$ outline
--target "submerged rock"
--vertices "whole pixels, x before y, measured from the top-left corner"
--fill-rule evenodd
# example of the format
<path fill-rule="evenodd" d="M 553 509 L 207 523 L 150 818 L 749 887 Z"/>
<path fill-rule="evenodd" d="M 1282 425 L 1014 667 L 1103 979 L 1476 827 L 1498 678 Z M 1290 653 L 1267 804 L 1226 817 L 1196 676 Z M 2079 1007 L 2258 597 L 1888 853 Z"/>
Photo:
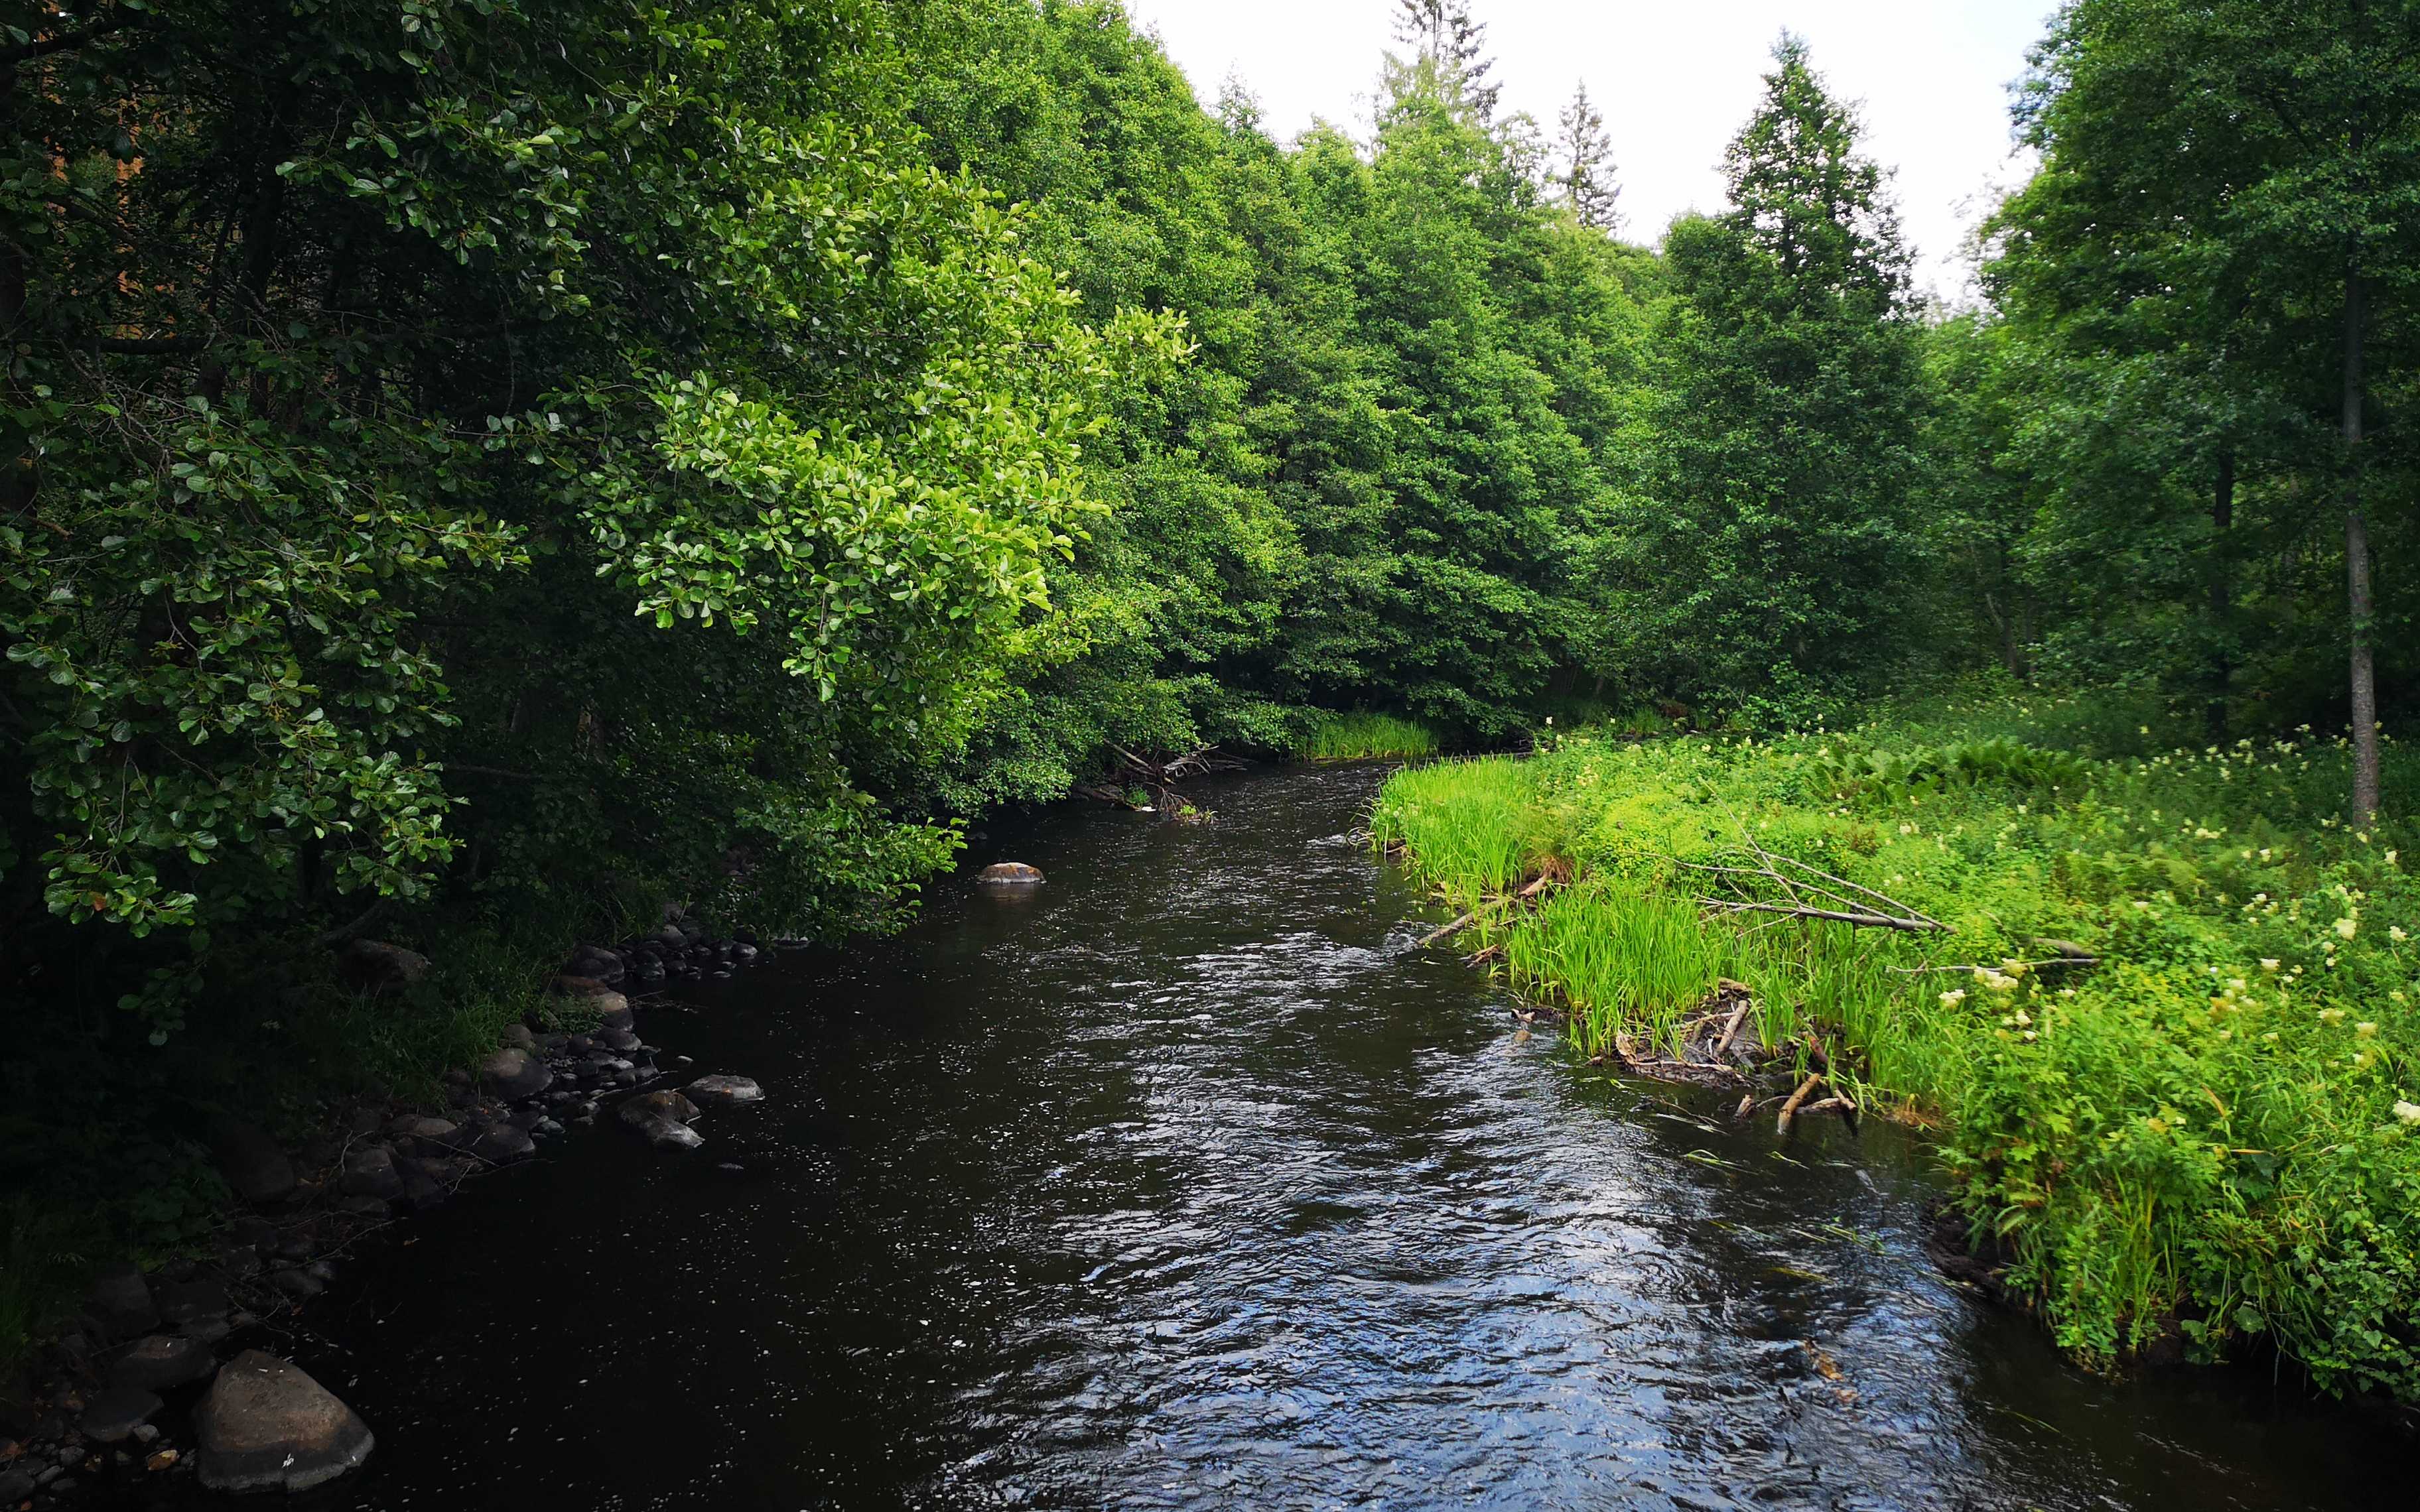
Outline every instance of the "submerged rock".
<path fill-rule="evenodd" d="M 980 886 L 1024 886 L 1039 884 L 1045 879 L 1039 869 L 1024 863 L 1003 862 L 986 866 L 977 875 L 975 880 Z"/>
<path fill-rule="evenodd" d="M 761 1101 L 765 1094 L 752 1079 L 742 1076 L 717 1073 L 700 1077 L 689 1084 L 684 1090 L 693 1100 L 710 1105 L 730 1105 Z"/>
<path fill-rule="evenodd" d="M 698 1117 L 700 1112 L 697 1105 L 681 1093 L 673 1091 L 654 1091 L 630 1098 L 619 1105 L 615 1116 L 624 1123 L 635 1126 L 651 1119 L 664 1119 L 685 1124 Z"/>
<path fill-rule="evenodd" d="M 250 1350 L 226 1365 L 196 1411 L 194 1421 L 200 1441 L 199 1477 L 204 1486 L 216 1490 L 281 1489 L 297 1492 L 331 1481 L 361 1464 L 374 1448 L 374 1435 L 355 1412 L 298 1366 L 262 1351 Z"/>
<path fill-rule="evenodd" d="M 628 1099 L 616 1109 L 616 1119 L 658 1149 L 698 1149 L 705 1139 L 687 1124 L 700 1114 L 696 1105 L 679 1092 L 655 1091 Z"/>

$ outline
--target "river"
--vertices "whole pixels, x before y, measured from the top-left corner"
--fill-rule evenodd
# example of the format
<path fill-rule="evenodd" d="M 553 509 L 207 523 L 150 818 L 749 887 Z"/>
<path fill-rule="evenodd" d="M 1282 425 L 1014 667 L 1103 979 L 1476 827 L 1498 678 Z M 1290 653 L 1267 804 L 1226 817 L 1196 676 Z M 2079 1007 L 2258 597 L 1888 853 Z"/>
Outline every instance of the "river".
<path fill-rule="evenodd" d="M 987 826 L 968 859 L 1032 861 L 1049 880 L 1028 896 L 985 896 L 960 876 L 935 885 L 923 919 L 898 938 L 797 955 L 641 1015 L 647 1040 L 764 1084 L 766 1105 L 706 1115 L 705 1150 L 662 1156 L 599 1122 L 362 1255 L 287 1347 L 372 1422 L 380 1447 L 361 1475 L 302 1500 L 310 1508 L 2344 1508 L 2414 1504 L 2399 1450 L 2353 1415 L 2238 1370 L 2102 1381 L 2069 1368 L 2035 1326 L 1967 1298 L 1927 1265 L 1918 1242 L 1928 1179 L 1921 1152 L 1891 1131 L 1822 1125 L 1790 1146 L 1573 1062 L 1549 1028 L 1524 1033 L 1504 993 L 1446 953 L 1404 949 L 1435 911 L 1357 833 L 1380 772 L 1350 767 L 1263 773 L 1204 788 L 1214 825 L 1069 807 Z"/>

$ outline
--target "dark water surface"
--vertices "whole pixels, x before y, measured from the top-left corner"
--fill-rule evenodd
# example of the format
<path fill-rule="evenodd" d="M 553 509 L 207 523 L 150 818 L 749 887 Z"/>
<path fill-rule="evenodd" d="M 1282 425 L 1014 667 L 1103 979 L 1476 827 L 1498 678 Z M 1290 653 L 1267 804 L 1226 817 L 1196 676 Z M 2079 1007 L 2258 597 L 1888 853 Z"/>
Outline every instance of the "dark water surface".
<path fill-rule="evenodd" d="M 1404 952 L 1430 909 L 1356 834 L 1379 775 L 1365 767 L 1254 776 L 1208 792 L 1215 827 L 1072 808 L 990 829 L 970 858 L 1032 860 L 1050 880 L 1022 901 L 938 884 L 924 922 L 896 940 L 787 959 L 640 1021 L 648 1041 L 764 1083 L 768 1105 L 706 1116 L 699 1155 L 664 1157 L 600 1125 L 485 1183 L 356 1265 L 292 1347 L 374 1424 L 381 1446 L 361 1477 L 307 1500 L 323 1508 L 1434 1507 L 2331 1508 L 2415 1505 L 2411 1451 L 2353 1419 L 2232 1372 L 2107 1383 L 2069 1370 L 2033 1328 L 1961 1297 L 1921 1257 L 1922 1160 L 1886 1132 L 1825 1129 L 1779 1154 L 1767 1126 L 1737 1132 L 1571 1063 L 1549 1032 L 1524 1039 L 1502 995 L 1444 952 Z"/>

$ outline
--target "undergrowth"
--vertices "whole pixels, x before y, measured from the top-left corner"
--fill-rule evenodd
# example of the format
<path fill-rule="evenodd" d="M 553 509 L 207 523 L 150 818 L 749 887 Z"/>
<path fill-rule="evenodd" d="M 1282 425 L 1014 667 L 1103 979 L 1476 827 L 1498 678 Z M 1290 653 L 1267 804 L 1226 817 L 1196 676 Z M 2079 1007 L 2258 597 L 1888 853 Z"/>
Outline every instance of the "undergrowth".
<path fill-rule="evenodd" d="M 2366 829 L 2344 819 L 2350 759 L 2343 742 L 2302 732 L 2226 745 L 2157 749 L 2149 725 L 2114 729 L 2102 709 L 2009 702 L 1768 741 L 1712 735 L 1637 744 L 1598 729 L 1548 736 L 1535 758 L 1431 765 L 1396 775 L 1380 796 L 1373 825 L 1462 909 L 1552 868 L 1577 877 L 1534 910 L 1483 913 L 1478 930 L 1518 986 L 1566 1003 L 1575 1044 L 1595 1054 L 1621 1033 L 1660 1043 L 1725 976 L 1753 987 L 1767 1046 L 1823 1033 L 1864 1100 L 1943 1125 L 1940 1152 L 1958 1203 L 2014 1257 L 2008 1276 L 2080 1359 L 2114 1363 L 2175 1327 L 2205 1357 L 2266 1338 L 2332 1388 L 2375 1386 L 2420 1401 L 2420 897 L 2404 859 L 2420 830 L 2398 819 Z M 1760 915 L 1715 917 L 1701 903 L 1724 880 L 1692 867 L 1752 853 L 1750 843 L 1873 890 L 1950 926 L 1947 933 L 1903 933 Z M 2388 812 L 2420 797 L 2420 761 L 2390 740 L 2385 751 Z"/>

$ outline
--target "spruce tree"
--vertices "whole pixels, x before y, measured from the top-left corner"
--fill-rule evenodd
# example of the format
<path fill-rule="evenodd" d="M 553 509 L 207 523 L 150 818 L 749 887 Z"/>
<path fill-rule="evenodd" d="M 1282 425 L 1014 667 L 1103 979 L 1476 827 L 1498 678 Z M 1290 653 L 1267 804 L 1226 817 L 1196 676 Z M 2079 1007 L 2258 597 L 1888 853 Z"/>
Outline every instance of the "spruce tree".
<path fill-rule="evenodd" d="M 1559 117 L 1561 162 L 1557 174 L 1557 192 L 1583 225 L 1609 232 L 1617 227 L 1619 189 L 1612 177 L 1611 146 L 1602 115 L 1594 108 L 1583 82 Z"/>
<path fill-rule="evenodd" d="M 1907 297 L 1907 260 L 1877 164 L 1858 150 L 1855 114 L 1827 92 L 1798 39 L 1783 37 L 1759 109 L 1732 142 L 1725 162 L 1732 208 L 1720 218 L 1683 221 L 1666 245 L 1675 300 L 1663 334 L 1668 383 L 1651 498 L 1635 508 L 1623 557 L 1642 656 L 1666 658 L 1650 672 L 1721 700 L 1769 695 L 1803 674 L 1834 678 L 1871 665 L 1892 649 L 1888 635 L 1913 542 L 1905 504 L 1921 387 Z"/>

